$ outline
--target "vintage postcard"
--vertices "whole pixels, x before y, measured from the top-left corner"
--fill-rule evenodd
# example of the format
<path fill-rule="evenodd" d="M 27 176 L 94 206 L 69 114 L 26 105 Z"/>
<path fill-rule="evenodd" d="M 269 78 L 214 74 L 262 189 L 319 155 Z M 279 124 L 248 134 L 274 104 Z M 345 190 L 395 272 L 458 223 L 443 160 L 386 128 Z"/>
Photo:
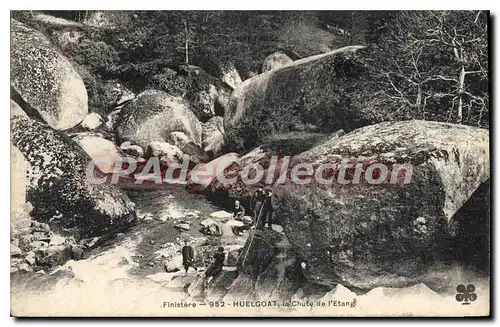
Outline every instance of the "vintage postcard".
<path fill-rule="evenodd" d="M 11 11 L 10 30 L 11 257 L 11 315 L 17 317 L 77 317 L 81 316 L 200 317 L 482 317 L 490 315 L 490 140 L 489 11 L 49 11 Z"/>

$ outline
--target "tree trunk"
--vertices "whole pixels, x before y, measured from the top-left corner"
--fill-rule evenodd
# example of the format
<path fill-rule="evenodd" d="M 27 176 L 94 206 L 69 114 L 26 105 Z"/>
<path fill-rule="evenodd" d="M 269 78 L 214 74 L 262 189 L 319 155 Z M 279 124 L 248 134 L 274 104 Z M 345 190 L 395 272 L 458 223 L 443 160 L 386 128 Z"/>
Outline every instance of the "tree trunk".
<path fill-rule="evenodd" d="M 187 72 L 188 73 L 187 80 L 184 91 L 182 95 L 183 98 L 187 93 L 190 87 L 192 81 L 191 76 L 191 70 L 189 64 L 189 29 L 187 20 L 184 21 L 185 31 L 185 61 Z"/>
<path fill-rule="evenodd" d="M 188 67 L 189 65 L 189 35 L 188 24 L 186 20 L 184 21 L 185 29 L 185 62 Z"/>
<path fill-rule="evenodd" d="M 422 104 L 422 89 L 420 83 L 418 86 L 417 93 L 416 106 L 418 111 L 419 111 L 423 108 L 421 108 Z"/>
<path fill-rule="evenodd" d="M 457 112 L 457 121 L 458 123 L 462 123 L 463 111 L 463 95 L 464 91 L 465 73 L 465 69 L 463 65 L 462 66 L 459 77 L 459 88 L 458 92 L 459 100 Z"/>

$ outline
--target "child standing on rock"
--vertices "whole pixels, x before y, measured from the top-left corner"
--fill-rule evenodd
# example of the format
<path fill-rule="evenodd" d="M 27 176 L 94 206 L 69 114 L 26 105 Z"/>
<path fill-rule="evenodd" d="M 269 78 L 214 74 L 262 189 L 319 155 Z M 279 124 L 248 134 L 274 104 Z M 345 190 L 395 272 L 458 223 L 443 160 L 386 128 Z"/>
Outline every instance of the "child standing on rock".
<path fill-rule="evenodd" d="M 196 267 L 194 267 L 194 251 L 188 240 L 184 240 L 185 244 L 182 249 L 183 265 L 183 266 L 185 270 L 185 276 L 186 274 L 187 276 L 189 267 L 193 267 L 196 271 Z"/>

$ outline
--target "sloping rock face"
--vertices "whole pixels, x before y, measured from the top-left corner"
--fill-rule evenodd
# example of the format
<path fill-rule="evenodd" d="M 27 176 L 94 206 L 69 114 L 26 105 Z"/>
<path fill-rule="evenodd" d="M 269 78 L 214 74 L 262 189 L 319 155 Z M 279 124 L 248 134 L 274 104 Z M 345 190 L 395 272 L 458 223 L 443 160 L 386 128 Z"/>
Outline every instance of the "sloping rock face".
<path fill-rule="evenodd" d="M 289 64 L 293 62 L 293 60 L 284 53 L 280 51 L 272 54 L 267 57 L 266 58 L 263 63 L 262 68 L 262 72 L 266 72 L 271 70 L 280 68 Z"/>
<path fill-rule="evenodd" d="M 242 144 L 244 149 L 248 150 L 257 145 L 262 138 L 275 133 L 282 133 L 296 131 L 329 133 L 342 129 L 347 132 L 356 128 L 372 124 L 381 121 L 384 117 L 384 113 L 376 112 L 360 98 L 353 96 L 353 82 L 367 77 L 363 75 L 366 69 L 356 60 L 357 52 L 364 47 L 356 46 L 350 46 L 326 53 L 298 60 L 281 68 L 266 72 L 245 81 L 232 93 L 227 110 L 224 117 L 225 128 L 231 143 Z"/>
<path fill-rule="evenodd" d="M 52 47 L 49 41 L 40 33 L 15 20 L 11 20 L 11 46 L 10 50 L 11 86 L 30 107 L 47 123 L 52 127 L 59 130 L 63 130 L 73 127 L 82 121 L 88 113 L 88 101 L 87 92 L 82 79 L 67 59 Z"/>
<path fill-rule="evenodd" d="M 309 263 L 307 278 L 323 285 L 333 285 L 339 283 L 351 289 L 365 290 L 380 286 L 403 286 L 417 282 L 431 267 L 456 259 L 453 254 L 455 247 L 450 220 L 471 196 L 490 177 L 489 134 L 487 130 L 467 126 L 426 121 L 403 121 L 382 123 L 358 129 L 342 137 L 325 142 L 293 158 L 292 166 L 298 163 L 311 163 L 316 168 L 321 164 L 335 164 L 344 159 L 354 159 L 349 163 L 362 164 L 360 183 L 356 183 L 354 168 L 347 168 L 345 178 L 337 178 L 336 171 L 331 172 L 335 179 L 331 185 L 316 182 L 298 186 L 289 179 L 283 184 L 275 185 L 273 201 L 275 209 L 275 219 L 284 226 L 284 232 L 291 243 Z M 391 174 L 384 178 L 381 168 L 378 175 L 372 171 L 372 178 L 379 180 L 379 184 L 369 183 L 366 177 L 371 164 L 384 165 Z M 413 172 L 408 179 L 407 169 L 397 170 L 395 164 L 409 164 Z M 397 176 L 395 185 L 389 182 L 392 176 Z M 338 180 L 348 180 L 347 184 L 341 184 Z M 478 219 L 469 215 L 468 220 Z"/>
<path fill-rule="evenodd" d="M 487 180 L 479 186 L 476 190 L 463 206 L 459 209 L 450 222 L 452 229 L 452 233 L 456 247 L 454 251 L 457 260 L 473 271 L 480 272 L 489 272 L 491 259 L 490 247 L 491 223 L 491 207 L 490 180 Z"/>
<path fill-rule="evenodd" d="M 78 236 L 88 236 L 101 235 L 118 229 L 135 221 L 136 217 L 133 204 L 126 195 L 114 186 L 106 182 L 101 184 L 93 183 L 87 176 L 88 165 L 91 159 L 78 144 L 56 130 L 30 119 L 15 116 L 11 119 L 12 137 L 12 143 L 24 156 L 31 167 L 28 171 L 27 200 L 32 203 L 34 210 L 31 215 L 40 221 L 49 223 L 53 230 Z M 95 173 L 96 177 L 102 177 L 102 174 Z"/>
<path fill-rule="evenodd" d="M 138 95 L 135 99 L 125 105 L 120 113 L 120 115 L 116 122 L 115 128 L 118 144 L 129 141 L 140 146 L 144 149 L 152 142 L 156 141 L 164 143 L 172 132 L 183 132 L 188 136 L 190 141 L 194 142 L 196 145 L 201 146 L 201 136 L 202 128 L 200 122 L 193 113 L 187 103 L 179 97 L 172 96 L 162 91 L 151 90 L 147 90 Z"/>

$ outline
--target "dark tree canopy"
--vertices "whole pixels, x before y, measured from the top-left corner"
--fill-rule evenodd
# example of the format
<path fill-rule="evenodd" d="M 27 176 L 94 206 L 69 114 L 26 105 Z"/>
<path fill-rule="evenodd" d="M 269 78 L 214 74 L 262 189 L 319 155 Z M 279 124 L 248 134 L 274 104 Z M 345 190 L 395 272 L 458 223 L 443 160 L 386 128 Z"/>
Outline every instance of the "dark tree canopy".
<path fill-rule="evenodd" d="M 243 79 L 259 74 L 264 57 L 274 52 L 282 51 L 294 60 L 348 45 L 368 45 L 367 49 L 357 63 L 360 67 L 353 69 L 349 78 L 350 84 L 361 73 L 358 83 L 363 84 L 363 88 L 354 85 L 346 90 L 352 93 L 352 100 L 363 98 L 373 106 L 373 110 L 390 107 L 388 119 L 426 119 L 468 124 L 487 128 L 489 124 L 488 29 L 489 13 L 484 11 L 230 11 L 59 11 L 29 12 L 13 11 L 11 16 L 46 32 L 50 38 L 61 38 L 60 34 L 54 33 L 34 18 L 37 14 L 47 14 L 79 23 L 78 42 L 64 42 L 61 50 L 75 65 L 85 80 L 93 107 L 102 106 L 104 88 L 107 81 L 118 81 L 137 92 L 153 87 L 172 92 L 183 87 L 184 80 L 172 80 L 173 71 L 185 76 L 190 71 L 182 67 L 199 66 L 214 76 L 228 63 L 236 67 Z M 370 92 L 357 95 L 356 90 L 368 88 Z M 61 33 L 69 33 L 63 27 Z M 54 43 L 61 45 L 60 39 Z"/>

